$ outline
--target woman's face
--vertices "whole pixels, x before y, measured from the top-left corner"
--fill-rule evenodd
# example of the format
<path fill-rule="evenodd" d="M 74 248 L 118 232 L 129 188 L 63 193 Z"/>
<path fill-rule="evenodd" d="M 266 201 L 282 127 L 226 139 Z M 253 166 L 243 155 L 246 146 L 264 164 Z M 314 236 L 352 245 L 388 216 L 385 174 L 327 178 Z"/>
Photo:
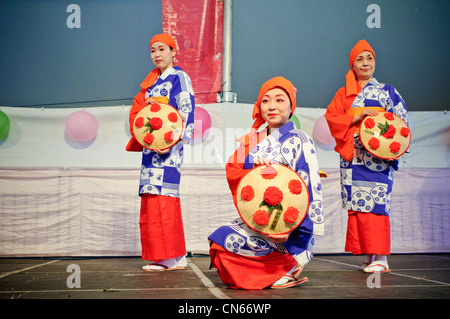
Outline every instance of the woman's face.
<path fill-rule="evenodd" d="M 274 88 L 266 92 L 261 101 L 260 107 L 261 111 L 261 115 L 263 119 L 267 122 L 270 128 L 278 128 L 288 122 L 291 112 L 291 103 L 288 94 L 283 90 L 278 88 Z"/>
<path fill-rule="evenodd" d="M 358 80 L 369 80 L 374 77 L 373 76 L 375 69 L 375 58 L 371 52 L 367 51 L 364 51 L 358 55 L 355 60 L 352 68 L 355 73 Z"/>
<path fill-rule="evenodd" d="M 162 73 L 168 68 L 173 66 L 173 58 L 176 54 L 175 50 L 171 50 L 169 46 L 161 42 L 154 42 L 151 46 L 150 50 L 151 52 L 151 59 L 155 66 L 156 67 L 160 69 L 161 73 Z"/>

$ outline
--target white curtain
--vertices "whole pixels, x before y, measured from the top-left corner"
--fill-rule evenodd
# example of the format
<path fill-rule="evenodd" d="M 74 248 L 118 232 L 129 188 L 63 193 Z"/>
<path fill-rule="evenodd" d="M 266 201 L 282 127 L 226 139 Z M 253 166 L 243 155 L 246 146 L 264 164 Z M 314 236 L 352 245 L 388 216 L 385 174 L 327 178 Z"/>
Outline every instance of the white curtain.
<path fill-rule="evenodd" d="M 0 107 L 8 116 L 11 122 L 9 137 L 0 141 L 0 256 L 140 256 L 139 215 L 140 200 L 137 194 L 141 154 L 125 152 L 124 148 L 129 138 L 127 126 L 128 106 L 85 109 L 97 117 L 99 125 L 97 137 L 89 143 L 74 143 L 65 131 L 65 118 L 78 109 L 31 109 Z M 409 154 L 404 155 L 399 170 L 395 173 L 391 220 L 393 253 L 450 252 L 450 164 L 449 150 L 450 141 L 449 116 L 444 112 L 410 112 L 413 138 Z M 186 154 L 180 190 L 184 224 L 188 251 L 202 253 L 208 252 L 207 236 L 219 226 L 238 216 L 233 204 L 225 176 L 224 163 L 236 146 L 234 140 L 251 125 L 251 104 L 211 104 L 198 106 L 205 108 L 211 116 L 212 126 L 204 141 L 185 146 Z M 322 180 L 326 223 L 324 236 L 316 237 L 315 253 L 341 253 L 344 249 L 347 215 L 341 207 L 338 158 L 331 145 L 319 145 L 318 154 L 321 169 L 328 173 L 328 178 Z M 296 112 L 303 130 L 311 136 L 316 119 L 324 114 L 324 109 L 300 109 Z"/>

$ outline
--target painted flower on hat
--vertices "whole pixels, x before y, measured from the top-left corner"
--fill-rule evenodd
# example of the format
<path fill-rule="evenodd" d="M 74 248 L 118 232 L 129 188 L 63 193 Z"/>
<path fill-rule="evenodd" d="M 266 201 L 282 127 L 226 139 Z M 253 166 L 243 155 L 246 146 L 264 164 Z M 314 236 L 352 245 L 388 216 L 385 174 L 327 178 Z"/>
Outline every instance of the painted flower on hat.
<path fill-rule="evenodd" d="M 368 142 L 368 143 L 371 149 L 376 150 L 380 145 L 380 141 L 376 138 L 375 137 L 371 138 Z"/>
<path fill-rule="evenodd" d="M 288 187 L 291 193 L 295 195 L 301 194 L 302 190 L 302 185 L 300 181 L 295 179 L 293 179 L 288 183 Z"/>
<path fill-rule="evenodd" d="M 150 108 L 151 112 L 157 112 L 161 110 L 161 106 L 159 104 L 155 103 L 153 104 L 152 104 Z"/>
<path fill-rule="evenodd" d="M 279 188 L 274 186 L 269 186 L 265 191 L 263 196 L 266 203 L 271 206 L 276 206 L 280 204 L 283 199 L 283 194 Z"/>
<path fill-rule="evenodd" d="M 388 120 L 393 121 L 394 119 L 394 114 L 389 112 L 385 112 L 384 115 L 384 117 Z"/>
<path fill-rule="evenodd" d="M 272 179 L 276 177 L 277 175 L 277 171 L 274 167 L 270 166 L 265 166 L 261 171 L 261 176 L 265 179 Z"/>
<path fill-rule="evenodd" d="M 138 117 L 140 118 L 137 118 L 135 122 L 135 126 L 138 128 L 140 128 L 144 126 L 144 118 L 142 117 Z"/>
<path fill-rule="evenodd" d="M 169 121 L 174 123 L 177 122 L 178 118 L 177 114 L 174 112 L 172 112 L 168 114 L 168 117 Z"/>
<path fill-rule="evenodd" d="M 143 140 L 145 143 L 150 145 L 150 143 L 151 145 L 154 139 L 154 136 L 150 133 L 146 134 L 146 135 Z"/>
<path fill-rule="evenodd" d="M 173 142 L 174 138 L 174 132 L 172 131 L 168 131 L 170 132 L 166 132 L 164 135 L 164 138 L 166 142 L 170 143 Z"/>
<path fill-rule="evenodd" d="M 385 124 L 379 123 L 378 126 L 381 129 L 380 134 L 381 135 L 385 137 L 386 139 L 390 139 L 393 138 L 396 132 L 396 130 L 394 126 L 387 123 L 387 120 Z"/>
<path fill-rule="evenodd" d="M 409 136 L 410 131 L 409 128 L 405 127 L 402 127 L 400 131 L 400 134 L 405 137 L 405 138 Z"/>
<path fill-rule="evenodd" d="M 273 210 L 276 210 L 276 214 L 271 226 L 270 225 L 270 229 L 274 229 L 275 228 L 283 209 L 281 203 L 283 199 L 283 194 L 281 190 L 277 187 L 273 186 L 268 186 L 264 192 L 263 196 L 264 200 L 261 202 L 260 207 L 263 206 L 268 206 L 268 212 L 269 216 L 272 215 Z"/>
<path fill-rule="evenodd" d="M 241 190 L 241 198 L 245 201 L 251 201 L 254 197 L 254 191 L 251 185 L 245 185 Z"/>
<path fill-rule="evenodd" d="M 149 120 L 149 123 L 152 130 L 157 130 L 161 128 L 163 123 L 162 124 L 162 120 L 158 117 L 154 117 Z"/>
<path fill-rule="evenodd" d="M 366 128 L 371 129 L 375 126 L 375 121 L 371 118 L 367 118 L 365 122 L 365 126 Z"/>
<path fill-rule="evenodd" d="M 394 126 L 393 125 L 389 125 L 388 131 L 383 134 L 383 136 L 388 139 L 389 139 L 393 138 L 396 132 L 396 130 Z"/>
<path fill-rule="evenodd" d="M 258 225 L 263 226 L 268 224 L 270 219 L 269 213 L 263 210 L 259 210 L 254 213 L 252 218 Z"/>
<path fill-rule="evenodd" d="M 285 222 L 289 223 L 293 223 L 294 222 L 298 219 L 299 213 L 298 209 L 294 207 L 289 207 L 284 214 L 284 218 Z"/>
<path fill-rule="evenodd" d="M 393 142 L 389 145 L 390 150 L 392 153 L 396 153 L 400 151 L 401 144 L 395 141 Z"/>

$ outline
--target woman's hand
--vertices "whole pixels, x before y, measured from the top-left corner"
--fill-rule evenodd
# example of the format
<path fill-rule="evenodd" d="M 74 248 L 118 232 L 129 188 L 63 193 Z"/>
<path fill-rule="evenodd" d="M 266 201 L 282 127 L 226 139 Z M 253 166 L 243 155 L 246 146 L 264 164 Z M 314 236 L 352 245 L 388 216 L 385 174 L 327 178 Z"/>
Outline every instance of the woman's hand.
<path fill-rule="evenodd" d="M 376 116 L 378 113 L 378 111 L 368 108 L 364 108 L 364 109 L 361 113 L 361 114 L 353 116 L 352 124 L 354 124 L 358 123 L 363 120 L 366 116 Z"/>
<path fill-rule="evenodd" d="M 270 166 L 272 163 L 273 162 L 269 159 L 265 158 L 256 158 L 254 161 L 253 165 L 254 167 L 262 165 Z"/>
<path fill-rule="evenodd" d="M 171 148 L 167 148 L 167 149 L 160 150 L 158 149 L 153 150 L 160 155 L 163 155 L 169 153 L 170 149 Z"/>
<path fill-rule="evenodd" d="M 146 99 L 145 100 L 145 106 L 155 104 L 153 103 L 157 103 L 158 102 L 154 99 L 150 97 Z"/>
<path fill-rule="evenodd" d="M 271 234 L 266 236 L 273 242 L 276 243 L 284 243 L 288 240 L 290 233 L 285 233 L 287 234 Z"/>

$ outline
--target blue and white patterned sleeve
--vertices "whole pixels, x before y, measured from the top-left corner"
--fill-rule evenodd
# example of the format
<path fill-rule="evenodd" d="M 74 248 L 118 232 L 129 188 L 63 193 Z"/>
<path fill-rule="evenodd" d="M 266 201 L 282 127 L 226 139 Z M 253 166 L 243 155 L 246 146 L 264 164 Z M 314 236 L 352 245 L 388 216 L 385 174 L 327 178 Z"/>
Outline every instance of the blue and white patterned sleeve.
<path fill-rule="evenodd" d="M 184 123 L 183 134 L 181 142 L 185 144 L 189 143 L 191 139 L 194 127 L 194 122 L 195 102 L 194 93 L 191 81 L 188 75 L 182 70 L 178 69 L 176 72 L 176 76 L 173 85 L 169 103 L 171 105 L 177 105 L 178 110 L 182 118 Z"/>
<path fill-rule="evenodd" d="M 408 113 L 406 104 L 402 97 L 399 93 L 393 86 L 389 85 L 385 85 L 384 89 L 388 92 L 390 101 L 390 103 L 388 103 L 388 107 L 387 111 L 391 112 L 399 116 L 409 127 Z"/>
<path fill-rule="evenodd" d="M 303 142 L 303 153 L 296 165 L 297 172 L 307 172 L 308 179 L 307 181 L 310 198 L 309 208 L 307 216 L 313 225 L 313 234 L 319 235 L 323 235 L 324 231 L 324 213 L 323 208 L 322 187 L 320 178 L 319 167 L 317 156 L 317 149 L 312 139 L 304 132 L 300 131 L 303 136 L 302 138 Z"/>

